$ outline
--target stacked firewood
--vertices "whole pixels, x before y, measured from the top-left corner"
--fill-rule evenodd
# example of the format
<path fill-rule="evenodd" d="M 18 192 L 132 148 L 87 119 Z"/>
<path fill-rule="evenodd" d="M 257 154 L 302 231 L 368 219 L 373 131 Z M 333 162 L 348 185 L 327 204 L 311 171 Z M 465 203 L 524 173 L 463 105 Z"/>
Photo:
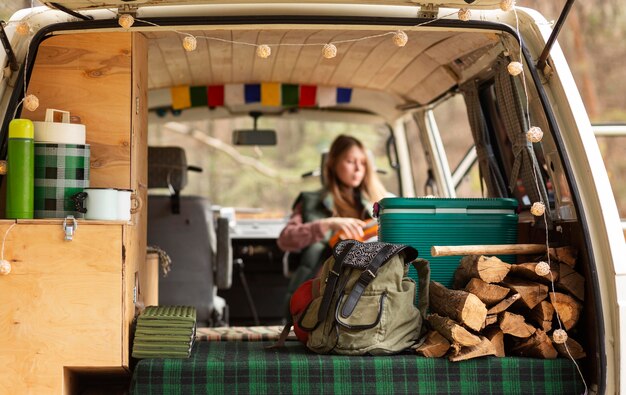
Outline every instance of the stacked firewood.
<path fill-rule="evenodd" d="M 555 358 L 560 355 L 577 359 L 585 357 L 585 353 L 581 345 L 569 336 L 564 344 L 553 332 L 561 328 L 569 334 L 580 319 L 584 297 L 584 277 L 574 270 L 577 254 L 569 247 L 550 249 L 551 261 L 549 268 L 545 262 L 534 262 L 511 264 L 502 261 L 496 257 L 477 255 L 464 256 L 454 275 L 453 289 L 449 289 L 437 282 L 431 280 L 429 296 L 430 307 L 427 322 L 431 329 L 417 348 L 418 354 L 429 357 L 441 357 L 447 355 L 452 362 L 488 355 L 503 356 L 512 355 L 542 358 Z M 536 270 L 537 265 L 543 265 L 545 275 L 539 275 L 543 270 Z"/>

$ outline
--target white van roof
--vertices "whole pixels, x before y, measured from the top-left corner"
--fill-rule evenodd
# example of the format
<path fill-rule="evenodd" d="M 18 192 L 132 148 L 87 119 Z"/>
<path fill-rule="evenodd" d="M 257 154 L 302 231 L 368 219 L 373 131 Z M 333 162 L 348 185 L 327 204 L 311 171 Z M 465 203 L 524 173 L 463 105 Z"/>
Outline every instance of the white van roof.
<path fill-rule="evenodd" d="M 442 8 L 463 8 L 486 9 L 496 9 L 500 7 L 501 0 L 447 0 L 443 1 L 423 0 L 367 0 L 363 1 L 351 0 L 314 0 L 302 1 L 280 0 L 266 1 L 268 0 L 106 0 L 95 2 L 92 0 L 57 0 L 53 2 L 44 1 L 44 3 L 51 6 L 55 3 L 74 10 L 85 9 L 115 8 L 127 5 L 140 7 L 143 6 L 157 6 L 170 5 L 235 4 L 274 3 L 292 3 L 296 4 L 309 3 L 361 4 L 370 5 L 383 5 L 406 6 L 414 5 L 422 7 L 431 5 Z"/>

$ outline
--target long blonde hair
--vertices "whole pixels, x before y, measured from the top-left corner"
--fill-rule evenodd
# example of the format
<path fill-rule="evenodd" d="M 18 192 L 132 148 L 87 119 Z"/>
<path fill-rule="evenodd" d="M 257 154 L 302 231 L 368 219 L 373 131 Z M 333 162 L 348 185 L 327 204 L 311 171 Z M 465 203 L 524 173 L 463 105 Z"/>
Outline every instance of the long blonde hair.
<path fill-rule="evenodd" d="M 333 198 L 334 204 L 334 210 L 333 215 L 345 217 L 362 218 L 364 213 L 358 209 L 362 202 L 356 200 L 354 190 L 345 186 L 340 180 L 337 175 L 336 170 L 337 163 L 348 150 L 355 146 L 362 150 L 365 155 L 366 161 L 366 169 L 364 178 L 361 184 L 356 189 L 368 202 L 375 202 L 383 198 L 387 192 L 377 175 L 371 159 L 362 143 L 357 139 L 351 136 L 343 135 L 339 135 L 333 142 L 328 153 L 323 171 L 327 189 Z"/>

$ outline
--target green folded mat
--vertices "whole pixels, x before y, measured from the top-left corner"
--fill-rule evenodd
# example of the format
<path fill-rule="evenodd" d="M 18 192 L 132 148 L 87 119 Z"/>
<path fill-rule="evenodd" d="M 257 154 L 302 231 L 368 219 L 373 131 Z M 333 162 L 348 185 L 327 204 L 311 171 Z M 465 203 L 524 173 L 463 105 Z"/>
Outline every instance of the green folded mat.
<path fill-rule="evenodd" d="M 169 320 L 156 320 L 158 319 L 150 320 L 142 320 L 140 316 L 137 322 L 137 327 L 156 328 L 191 328 L 194 324 L 194 322 L 181 321 Z"/>
<path fill-rule="evenodd" d="M 147 335 L 154 336 L 152 335 L 175 336 L 189 336 L 189 334 L 194 332 L 193 327 L 187 328 L 182 328 L 158 327 L 147 327 L 138 325 L 135 330 L 136 335 Z"/>
<path fill-rule="evenodd" d="M 160 351 L 136 351 L 138 352 L 133 351 L 132 357 L 137 359 L 152 358 L 188 358 L 190 354 L 190 351 L 182 352 L 174 352 L 170 351 L 166 352 Z"/>
<path fill-rule="evenodd" d="M 190 343 L 176 345 L 168 344 L 153 344 L 155 345 L 139 344 L 135 343 L 133 350 L 136 351 L 150 351 L 154 350 L 167 351 L 176 351 L 174 352 L 183 351 L 189 351 L 190 347 Z"/>
<path fill-rule="evenodd" d="M 140 342 L 167 342 L 171 343 L 184 342 L 188 342 L 193 334 L 193 331 L 188 331 L 190 332 L 183 335 L 156 334 L 141 334 L 135 333 L 135 342 L 139 341 Z"/>
<path fill-rule="evenodd" d="M 196 308 L 189 306 L 148 306 L 139 317 L 139 321 L 153 321 L 155 320 L 160 321 L 188 323 L 195 323 L 196 319 Z"/>

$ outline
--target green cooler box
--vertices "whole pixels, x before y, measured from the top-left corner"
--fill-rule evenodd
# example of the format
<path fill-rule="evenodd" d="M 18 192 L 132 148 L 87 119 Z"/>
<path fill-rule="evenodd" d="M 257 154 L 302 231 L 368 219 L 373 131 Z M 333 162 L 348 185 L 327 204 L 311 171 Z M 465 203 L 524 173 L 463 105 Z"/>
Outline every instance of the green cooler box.
<path fill-rule="evenodd" d="M 384 198 L 379 202 L 378 214 L 379 228 L 379 240 L 385 242 L 407 244 L 417 249 L 420 257 L 429 260 L 431 269 L 431 279 L 451 288 L 455 271 L 462 256 L 431 257 L 431 246 L 498 244 L 513 244 L 517 242 L 517 227 L 518 217 L 516 213 L 517 203 L 516 199 L 497 198 Z M 498 257 L 506 262 L 512 263 L 516 259 L 513 254 Z M 417 280 L 417 273 L 412 266 L 409 272 L 410 277 Z"/>

